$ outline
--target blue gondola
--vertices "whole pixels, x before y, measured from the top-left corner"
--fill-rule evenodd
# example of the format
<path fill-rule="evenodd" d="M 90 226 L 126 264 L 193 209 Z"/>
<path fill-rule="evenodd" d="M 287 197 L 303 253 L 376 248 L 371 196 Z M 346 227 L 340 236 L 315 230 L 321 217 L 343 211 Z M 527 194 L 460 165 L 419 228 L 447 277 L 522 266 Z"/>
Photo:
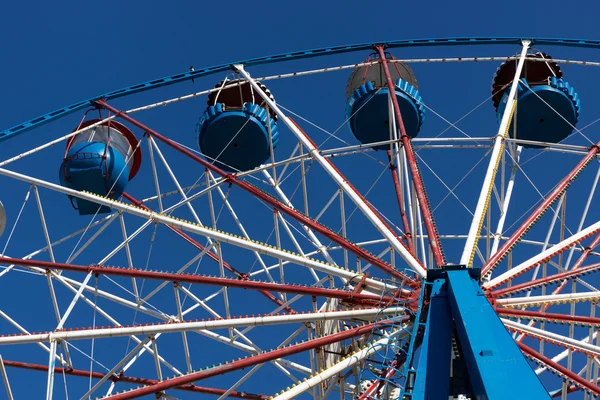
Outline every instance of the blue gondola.
<path fill-rule="evenodd" d="M 79 191 L 86 191 L 110 198 L 117 199 L 121 197 L 128 183 L 137 173 L 141 164 L 141 152 L 138 148 L 138 141 L 134 134 L 125 126 L 115 121 L 110 121 L 85 130 L 75 136 L 68 142 L 65 156 L 59 172 L 60 185 Z M 109 212 L 111 208 L 70 196 L 73 206 L 78 210 L 80 215 L 85 215 Z M 82 129 L 98 122 L 98 120 L 89 120 L 77 128 Z"/>
<path fill-rule="evenodd" d="M 527 56 L 543 59 L 547 61 L 540 61 L 526 60 L 518 88 L 517 98 L 516 131 L 514 123 L 510 125 L 509 132 L 510 137 L 530 141 L 557 143 L 567 138 L 572 132 L 579 119 L 581 107 L 579 97 L 575 90 L 569 83 L 562 79 L 562 72 L 556 62 L 552 61 L 551 57 L 542 53 Z M 496 72 L 492 87 L 494 105 L 496 109 L 499 122 L 506 107 L 510 85 L 516 70 L 516 60 L 511 60 L 501 65 Z M 537 148 L 545 146 L 531 143 L 524 143 L 523 147 Z"/>
<path fill-rule="evenodd" d="M 361 143 L 367 144 L 391 140 L 389 123 L 390 114 L 388 89 L 386 77 L 381 64 L 374 64 L 356 68 L 350 77 L 347 87 L 346 118 L 352 132 Z M 418 85 L 413 71 L 404 63 L 395 62 L 388 63 L 391 76 L 395 83 L 395 95 L 399 105 L 403 122 L 407 135 L 412 138 L 418 134 L 422 125 L 425 113 L 425 108 L 418 90 Z M 390 149 L 390 145 L 374 145 L 373 149 L 380 150 Z M 367 61 L 377 61 L 380 57 L 374 54 Z M 391 56 L 389 60 L 395 60 Z"/>

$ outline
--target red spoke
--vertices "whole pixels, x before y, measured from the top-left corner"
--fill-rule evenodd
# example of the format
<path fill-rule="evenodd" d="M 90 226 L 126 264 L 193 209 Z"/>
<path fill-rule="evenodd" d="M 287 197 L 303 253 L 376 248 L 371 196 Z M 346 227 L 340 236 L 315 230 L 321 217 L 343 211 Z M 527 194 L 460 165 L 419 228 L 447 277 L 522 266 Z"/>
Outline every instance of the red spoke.
<path fill-rule="evenodd" d="M 180 229 L 169 225 L 167 225 L 168 228 L 201 251 L 205 250 L 205 246 L 202 245 Z M 222 260 L 223 267 L 231 272 L 240 279 L 248 280 L 247 274 L 242 273 L 234 268 L 224 260 Z M 280 300 L 275 296 L 267 291 L 260 289 L 260 293 L 280 307 L 286 304 Z M 123 193 L 123 196 L 137 206 L 150 211 L 151 210 L 142 203 L 127 193 Z M 209 258 L 219 263 L 219 259 L 218 255 L 208 250 L 207 254 Z M 286 305 L 284 308 L 289 314 L 297 313 L 292 308 Z"/>
<path fill-rule="evenodd" d="M 388 88 L 392 101 L 396 119 L 401 134 L 400 138 L 404 147 L 408 163 L 419 203 L 420 208 L 428 235 L 430 245 L 434 258 L 436 264 L 438 268 L 446 264 L 434 219 L 431 211 L 429 202 L 413 148 L 410 139 L 406 133 L 402 117 L 396 96 L 392 95 L 395 91 L 395 85 L 391 78 L 383 46 L 377 46 L 377 48 L 386 77 Z"/>
<path fill-rule="evenodd" d="M 512 316 L 536 321 L 541 320 L 552 322 L 566 322 L 581 325 L 600 326 L 600 318 L 592 317 L 568 315 L 553 313 L 549 313 L 537 311 L 532 311 L 500 308 L 496 308 L 497 313 L 501 315 Z"/>
<path fill-rule="evenodd" d="M 570 270 L 576 270 L 580 269 L 583 264 L 592 252 L 600 243 L 600 234 L 599 233 L 590 244 L 590 245 L 585 248 L 579 258 Z M 567 283 L 567 281 L 563 281 L 559 286 L 554 292 L 554 294 L 559 294 Z"/>
<path fill-rule="evenodd" d="M 566 175 L 563 179 L 536 209 L 501 247 L 487 262 L 482 269 L 482 276 L 486 275 L 494 269 L 508 254 L 513 248 L 553 204 L 568 188 L 572 183 L 587 166 L 593 160 L 600 150 L 600 142 L 591 147 L 588 153 L 573 169 L 570 173 Z"/>
<path fill-rule="evenodd" d="M 408 219 L 404 209 L 402 190 L 401 190 L 397 173 L 398 166 L 393 162 L 392 154 L 390 150 L 388 150 L 389 167 L 392 177 L 395 190 L 400 213 L 403 225 L 405 237 L 408 249 L 410 253 L 416 256 L 413 245 L 412 240 L 412 236 Z"/>
<path fill-rule="evenodd" d="M 539 361 L 566 378 L 596 395 L 600 395 L 600 387 L 593 383 L 589 382 L 585 379 L 547 357 L 527 346 L 517 341 L 517 344 L 525 354 Z"/>
<path fill-rule="evenodd" d="M 569 394 L 583 389 L 580 386 L 576 385 L 571 385 L 566 391 L 567 394 Z M 562 392 L 560 390 L 558 391 L 552 395 L 552 398 L 556 398 L 561 396 L 562 394 Z M 596 384 L 600 383 L 600 378 L 597 378 L 595 382 Z"/>
<path fill-rule="evenodd" d="M 367 389 L 357 400 L 367 400 L 375 398 L 380 388 L 385 382 L 385 380 L 389 380 L 394 376 L 397 371 L 397 364 L 395 359 L 390 365 L 390 367 L 381 372 L 380 379 L 376 380 L 378 381 L 372 383 Z"/>
<path fill-rule="evenodd" d="M 419 285 L 416 281 L 397 270 L 389 264 L 378 258 L 364 249 L 325 227 L 316 221 L 296 210 L 286 205 L 265 192 L 232 174 L 227 173 L 198 156 L 175 142 L 167 138 L 124 113 L 109 105 L 102 100 L 94 102 L 99 106 L 108 110 L 114 113 L 121 118 L 129 122 L 153 137 L 172 147 L 181 153 L 201 164 L 212 172 L 220 176 L 227 181 L 240 187 L 259 199 L 298 221 L 304 225 L 319 233 L 378 268 L 398 279 L 406 282 L 415 288 Z"/>
<path fill-rule="evenodd" d="M 555 283 L 562 280 L 561 285 L 566 283 L 567 279 L 572 279 L 581 275 L 585 275 L 600 270 L 600 263 L 596 263 L 583 268 L 576 269 L 574 268 L 568 271 L 526 282 L 502 289 L 492 291 L 491 295 L 495 297 L 505 296 L 511 293 L 520 292 L 532 289 L 539 286 Z"/>
<path fill-rule="evenodd" d="M 571 269 L 571 271 L 575 271 L 579 269 L 592 252 L 594 248 L 600 244 L 600 233 L 594 239 L 590 245 L 584 249 L 582 253 Z M 566 285 L 569 280 L 563 280 L 559 285 L 553 292 L 552 294 L 559 294 Z M 552 305 L 544 305 L 538 309 L 538 312 L 542 312 L 548 309 Z M 522 341 L 524 337 L 520 337 L 522 338 L 517 341 Z M 535 326 L 535 320 L 533 324 Z"/>
<path fill-rule="evenodd" d="M 133 390 L 126 393 L 118 394 L 107 397 L 107 399 L 116 400 L 120 400 L 131 399 L 160 392 L 175 387 L 211 377 L 220 375 L 267 362 L 277 359 L 320 347 L 371 332 L 376 326 L 388 323 L 390 321 L 384 321 L 373 324 L 370 324 L 329 335 L 302 343 L 297 344 L 284 348 L 274 350 L 246 358 L 231 362 L 209 369 L 166 380 L 151 386 L 144 387 Z M 409 317 L 404 317 L 405 321 Z"/>
<path fill-rule="evenodd" d="M 79 370 L 75 369 L 55 367 L 54 369 L 55 373 L 81 377 L 86 378 L 102 379 L 105 375 L 99 372 L 92 372 L 84 370 Z M 226 390 L 199 386 L 192 384 L 187 384 L 175 387 L 173 389 L 192 392 L 216 395 L 220 396 L 226 393 Z M 154 385 L 160 382 L 152 379 L 137 377 L 126 376 L 119 374 L 118 377 L 108 378 L 113 382 L 121 382 L 140 385 Z M 42 372 L 48 372 L 48 366 L 37 364 L 7 360 L 3 360 L 4 366 L 23 369 L 36 370 Z M 269 396 L 234 391 L 229 394 L 230 397 L 248 399 L 268 399 Z"/>

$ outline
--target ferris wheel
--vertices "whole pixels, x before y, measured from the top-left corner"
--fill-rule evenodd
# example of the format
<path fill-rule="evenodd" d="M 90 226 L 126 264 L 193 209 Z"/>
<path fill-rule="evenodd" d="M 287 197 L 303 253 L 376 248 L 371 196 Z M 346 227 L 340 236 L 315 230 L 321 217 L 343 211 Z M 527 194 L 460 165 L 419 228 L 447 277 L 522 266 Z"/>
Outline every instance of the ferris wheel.
<path fill-rule="evenodd" d="M 188 71 L 114 91 L 61 108 L 0 133 L 0 369 L 4 385 L 1 398 L 148 398 L 345 399 L 590 399 L 599 397 L 600 318 L 595 316 L 599 298 L 600 212 L 597 193 L 600 143 L 593 106 L 598 63 L 591 57 L 600 41 L 538 38 L 452 38 L 379 42 L 293 52 Z"/>

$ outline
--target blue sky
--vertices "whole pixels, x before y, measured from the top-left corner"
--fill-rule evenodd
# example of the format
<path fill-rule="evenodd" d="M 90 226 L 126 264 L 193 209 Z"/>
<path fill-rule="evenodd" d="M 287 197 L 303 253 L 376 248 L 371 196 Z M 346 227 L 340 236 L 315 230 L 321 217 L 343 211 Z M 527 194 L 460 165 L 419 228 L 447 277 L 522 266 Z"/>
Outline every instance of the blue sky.
<path fill-rule="evenodd" d="M 573 4 L 562 1 L 514 1 L 494 2 L 472 1 L 438 2 L 378 2 L 375 6 L 365 1 L 305 1 L 300 3 L 269 1 L 253 4 L 246 2 L 206 2 L 108 1 L 99 3 L 66 1 L 61 3 L 41 2 L 15 2 L 3 4 L 0 16 L 0 48 L 3 55 L 0 69 L 0 129 L 7 128 L 62 106 L 122 87 L 187 70 L 191 65 L 201 67 L 277 53 L 341 44 L 425 37 L 467 36 L 536 36 L 598 39 L 597 18 L 600 4 L 590 1 Z M 440 68 L 429 66 L 415 67 L 424 100 L 452 120 L 461 117 L 488 94 L 495 65 L 488 64 L 468 77 L 456 65 Z M 281 84 L 278 100 L 327 128 L 336 128 L 343 120 L 345 75 L 340 78 L 307 78 L 306 85 Z M 193 147 L 193 128 L 206 103 L 202 100 L 176 107 L 173 111 L 144 115 L 145 122 Z M 35 130 L 13 141 L 0 143 L 0 160 L 17 153 L 34 143 L 41 143 L 73 128 L 82 115 L 78 114 L 62 122 Z M 8 299 L 21 293 L 0 277 L 0 289 L 9 296 L 0 295 L 0 309 L 9 309 L 33 325 L 38 320 L 53 322 L 49 304 L 38 310 L 33 298 L 9 304 Z M 597 118 L 593 77 L 589 70 L 565 69 L 585 100 L 582 121 L 585 125 Z M 119 105 L 141 104 L 210 87 L 223 77 L 217 76 L 137 97 L 130 103 L 124 99 Z M 60 149 L 54 149 L 49 157 L 34 157 L 31 162 L 15 164 L 22 171 L 33 174 L 48 170 L 45 179 L 54 180 L 60 161 Z M 488 103 L 475 119 L 465 120 L 464 130 L 482 135 L 497 126 L 492 108 Z M 20 205 L 26 189 L 22 184 L 13 186 L 4 179 L 0 197 L 13 215 Z M 560 173 L 563 159 L 550 156 L 545 164 L 532 161 L 532 176 L 542 180 L 544 174 Z M 457 171 L 446 176 L 453 184 L 484 154 L 472 152 L 462 160 L 451 160 Z M 442 55 L 513 55 L 519 48 L 488 49 L 482 50 L 441 50 Z M 440 224 L 445 229 L 468 221 L 451 211 L 458 203 L 439 210 Z M 58 225 L 69 209 L 63 199 L 46 208 L 52 215 L 50 219 Z M 423 135 L 439 133 L 446 125 L 429 112 Z M 13 254 L 20 254 L 37 247 L 26 242 L 28 232 L 22 232 L 11 248 Z M 575 57 L 599 60 L 597 51 L 562 51 L 562 58 Z M 196 178 L 191 162 L 181 161 L 177 165 L 189 185 Z M 357 186 L 364 194 L 369 188 L 373 177 L 354 170 Z M 281 68 L 283 72 L 329 64 L 321 59 L 313 64 L 309 60 Z M 271 394 L 277 390 L 267 373 L 259 376 L 261 390 Z M 364 59 L 368 53 L 340 56 L 331 62 L 352 63 Z M 466 191 L 475 191 L 482 175 L 480 171 L 461 188 Z M 374 204 L 389 209 L 394 203 L 382 198 L 391 194 L 388 187 Z M 32 346 L 22 355 L 43 363 L 44 358 Z M 18 392 L 23 396 L 37 396 L 45 390 L 40 386 Z M 322 103 L 315 102 L 317 110 L 313 114 L 309 102 L 330 89 L 333 94 L 324 96 Z M 423 155 L 434 168 L 444 170 L 444 165 L 436 157 Z M 581 196 L 573 196 L 572 207 L 580 206 L 587 194 L 581 188 Z M 149 179 L 131 184 L 142 196 Z M 315 203 L 323 204 L 331 193 L 315 193 Z M 432 202 L 441 201 L 447 192 L 432 190 Z M 243 302 L 240 294 L 240 313 L 250 312 L 255 308 Z M 216 351 L 203 348 L 200 343 L 198 351 L 206 351 L 215 359 L 223 359 Z M 518 216 L 532 204 L 525 201 L 514 210 Z M 46 290 L 45 282 L 32 283 L 31 291 Z M 435 187 L 435 177 L 425 170 L 426 184 Z M 536 194 L 525 187 L 521 198 L 535 198 Z M 349 172 L 353 166 L 350 161 L 340 160 L 340 166 Z M 155 265 L 168 259 L 167 254 L 154 255 Z M 408 56 L 423 57 L 429 53 L 420 51 L 407 52 Z M 279 67 L 265 67 L 257 72 L 273 73 Z M 226 387 L 228 380 L 215 380 L 214 386 Z M 555 181 L 540 184 L 540 188 L 548 191 Z M 89 260 L 106 252 L 95 248 Z M 23 380 L 26 375 L 14 371 L 15 381 Z M 91 315 L 83 308 L 77 308 L 78 316 Z M 319 142 L 327 138 L 322 133 L 314 132 Z M 249 223 L 259 225 L 263 220 L 249 218 Z M 38 384 L 45 385 L 44 374 L 39 374 Z M 353 143 L 351 133 L 344 131 L 345 138 Z M 233 252 L 236 262 L 244 256 Z M 176 261 L 183 263 L 186 257 L 182 254 Z M 177 255 L 178 243 L 170 249 Z M 456 257 L 461 251 L 447 250 Z M 152 232 L 145 232 L 146 244 Z M 0 333 L 6 325 L 0 319 Z M 63 395 L 57 387 L 57 399 Z M 257 236 L 269 234 L 259 230 Z M 270 342 L 263 337 L 265 348 Z M 582 94 L 589 83 L 588 94 Z M 175 155 L 165 150 L 167 157 Z M 123 318 L 133 318 L 124 312 Z"/>
<path fill-rule="evenodd" d="M 2 126 L 10 126 L 64 104 L 115 88 L 185 70 L 191 65 L 209 65 L 262 55 L 329 45 L 401 38 L 490 35 L 506 36 L 527 35 L 558 37 L 593 37 L 597 31 L 595 17 L 599 6 L 594 1 L 580 2 L 576 8 L 563 1 L 495 2 L 467 1 L 445 2 L 412 2 L 411 6 L 398 2 L 379 2 L 375 8 L 364 1 L 305 1 L 298 3 L 267 1 L 251 5 L 246 2 L 169 2 L 148 1 L 104 2 L 100 5 L 71 1 L 59 3 L 21 2 L 3 6 L 0 28 L 4 58 L 0 80 L 3 94 L 0 107 L 11 112 L 2 112 Z"/>

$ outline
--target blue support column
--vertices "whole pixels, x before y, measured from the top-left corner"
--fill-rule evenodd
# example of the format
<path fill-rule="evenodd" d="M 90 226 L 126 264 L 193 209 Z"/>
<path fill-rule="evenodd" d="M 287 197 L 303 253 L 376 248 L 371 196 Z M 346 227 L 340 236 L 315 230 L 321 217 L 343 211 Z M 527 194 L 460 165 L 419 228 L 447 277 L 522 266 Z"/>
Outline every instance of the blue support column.
<path fill-rule="evenodd" d="M 436 399 L 447 399 L 450 395 L 450 372 L 452 345 L 452 320 L 447 295 L 446 280 L 442 278 L 434 280 L 430 300 L 427 321 L 420 354 L 415 386 L 412 398 L 421 400 Z"/>
<path fill-rule="evenodd" d="M 534 399 L 550 399 L 549 395 L 513 339 L 504 326 L 480 288 L 478 278 L 471 276 L 474 269 L 447 269 L 448 300 L 450 309 L 455 322 L 458 337 L 466 364 L 475 398 L 479 400 Z"/>

